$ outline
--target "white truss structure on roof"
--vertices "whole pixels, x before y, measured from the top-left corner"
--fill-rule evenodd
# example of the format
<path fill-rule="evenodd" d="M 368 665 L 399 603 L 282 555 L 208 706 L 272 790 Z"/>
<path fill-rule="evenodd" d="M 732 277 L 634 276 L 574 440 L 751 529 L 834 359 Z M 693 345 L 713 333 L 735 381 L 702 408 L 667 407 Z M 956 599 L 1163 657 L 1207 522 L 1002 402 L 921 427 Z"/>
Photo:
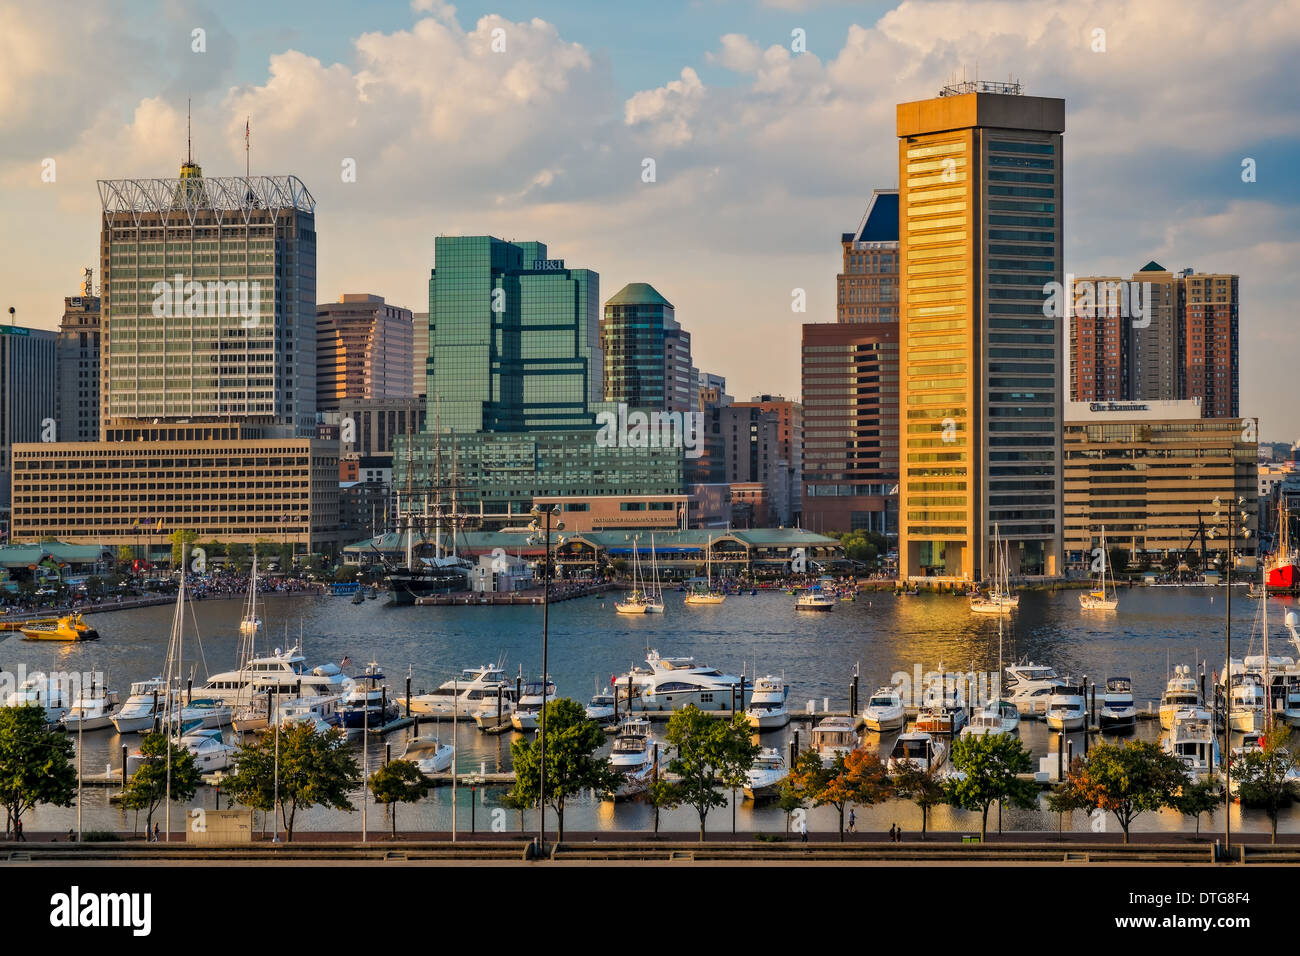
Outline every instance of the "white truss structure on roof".
<path fill-rule="evenodd" d="M 142 218 L 183 211 L 193 226 L 200 214 L 212 215 L 218 224 L 237 223 L 247 224 L 259 213 L 268 213 L 273 217 L 282 210 L 290 209 L 314 214 L 315 200 L 300 179 L 291 175 L 281 176 L 100 180 L 98 186 L 105 216 L 125 214 L 132 216 L 135 225 L 139 227 Z"/>

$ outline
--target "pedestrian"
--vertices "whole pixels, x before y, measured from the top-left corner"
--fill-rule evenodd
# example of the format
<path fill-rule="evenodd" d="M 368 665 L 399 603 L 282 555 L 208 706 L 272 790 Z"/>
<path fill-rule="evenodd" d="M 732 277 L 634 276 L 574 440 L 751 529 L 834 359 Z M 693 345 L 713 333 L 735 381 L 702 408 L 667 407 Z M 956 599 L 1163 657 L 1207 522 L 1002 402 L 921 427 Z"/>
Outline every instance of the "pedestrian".
<path fill-rule="evenodd" d="M 902 841 L 902 831 L 901 826 L 897 828 L 896 835 L 896 842 L 901 843 Z"/>
<path fill-rule="evenodd" d="M 891 827 L 889 832 L 889 836 L 891 843 L 896 841 L 896 824 L 891 823 Z"/>
<path fill-rule="evenodd" d="M 15 842 L 27 842 L 23 829 L 21 818 L 16 819 L 14 824 Z"/>
<path fill-rule="evenodd" d="M 851 834 L 856 832 L 855 809 L 850 809 L 848 825 L 848 829 Z"/>
<path fill-rule="evenodd" d="M 68 842 L 75 842 L 76 839 L 75 832 L 71 827 L 68 831 L 67 838 Z"/>
<path fill-rule="evenodd" d="M 160 827 L 158 822 L 155 822 L 153 829 L 153 842 L 160 842 Z"/>
<path fill-rule="evenodd" d="M 807 841 L 807 827 L 806 818 L 800 818 L 799 829 L 801 842 L 806 843 Z"/>

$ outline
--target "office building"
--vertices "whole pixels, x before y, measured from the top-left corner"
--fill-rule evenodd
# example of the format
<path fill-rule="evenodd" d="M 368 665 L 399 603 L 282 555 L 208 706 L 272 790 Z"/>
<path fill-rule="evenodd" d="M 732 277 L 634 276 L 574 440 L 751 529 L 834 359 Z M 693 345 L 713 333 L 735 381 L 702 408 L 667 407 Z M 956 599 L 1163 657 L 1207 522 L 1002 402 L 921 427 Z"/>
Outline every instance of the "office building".
<path fill-rule="evenodd" d="M 799 522 L 801 499 L 803 426 L 803 409 L 801 403 L 788 400 L 781 396 L 759 395 L 746 402 L 733 402 L 720 410 L 719 420 L 726 460 L 726 480 L 735 487 L 735 483 L 759 482 L 767 489 L 763 499 L 766 510 L 760 507 L 753 520 L 760 525 L 788 526 Z"/>
<path fill-rule="evenodd" d="M 26 442 L 54 442 L 57 430 L 57 337 L 54 332 L 11 325 L 0 325 L 0 507 L 9 505 L 13 446 Z"/>
<path fill-rule="evenodd" d="M 367 294 L 343 294 L 338 302 L 318 305 L 316 312 L 316 407 L 321 412 L 338 410 L 344 401 L 404 399 L 413 397 L 414 318 L 410 310 L 387 304 L 382 296 Z"/>
<path fill-rule="evenodd" d="M 654 287 L 646 283 L 630 283 L 605 303 L 600 329 L 600 342 L 604 364 L 604 399 L 608 402 L 626 404 L 630 407 L 686 412 L 698 410 L 698 370 L 692 366 L 690 336 L 675 319 L 675 308 Z"/>
<path fill-rule="evenodd" d="M 106 180 L 98 182 L 102 204 L 101 261 L 102 291 L 101 430 L 116 420 L 244 422 L 290 437 L 311 437 L 315 427 L 316 375 L 316 243 L 313 197 L 295 176 L 205 178 L 197 164 L 187 160 L 176 179 Z"/>
<path fill-rule="evenodd" d="M 412 383 L 412 394 L 422 398 L 426 395 L 428 375 L 427 361 L 429 356 L 429 333 L 428 312 L 417 312 L 413 314 Z"/>
<path fill-rule="evenodd" d="M 1107 548 L 1119 548 L 1130 553 L 1130 564 L 1140 565 L 1192 549 L 1222 558 L 1227 539 L 1226 512 L 1229 503 L 1245 497 L 1250 537 L 1236 536 L 1234 551 L 1248 557 L 1257 551 L 1258 444 L 1243 437 L 1251 432 L 1240 419 L 1203 418 L 1199 399 L 1156 402 L 1067 403 L 1064 427 L 1065 473 L 1065 544 L 1067 563 L 1078 572 L 1086 574 L 1104 529 Z M 1221 515 L 1214 535 L 1202 543 L 1197 528 L 1214 528 L 1214 512 Z"/>
<path fill-rule="evenodd" d="M 897 189 L 875 189 L 856 231 L 841 235 L 843 262 L 842 271 L 837 277 L 837 321 L 841 323 L 876 322 L 898 322 L 898 244 L 899 194 Z"/>
<path fill-rule="evenodd" d="M 100 298 L 94 294 L 92 269 L 85 269 L 79 295 L 64 298 L 64 309 L 57 340 L 58 395 L 57 438 L 61 441 L 96 441 L 99 435 L 100 357 Z"/>
<path fill-rule="evenodd" d="M 992 571 L 994 528 L 1007 545 L 1012 575 L 1057 575 L 1062 571 L 1061 462 L 1063 314 L 1053 316 L 1043 295 L 1046 282 L 1062 282 L 1062 162 L 1064 100 L 1020 95 L 1020 85 L 977 82 L 948 87 L 936 98 L 897 106 L 900 172 L 900 400 L 902 441 L 900 495 L 900 573 L 905 579 L 982 580 Z"/>

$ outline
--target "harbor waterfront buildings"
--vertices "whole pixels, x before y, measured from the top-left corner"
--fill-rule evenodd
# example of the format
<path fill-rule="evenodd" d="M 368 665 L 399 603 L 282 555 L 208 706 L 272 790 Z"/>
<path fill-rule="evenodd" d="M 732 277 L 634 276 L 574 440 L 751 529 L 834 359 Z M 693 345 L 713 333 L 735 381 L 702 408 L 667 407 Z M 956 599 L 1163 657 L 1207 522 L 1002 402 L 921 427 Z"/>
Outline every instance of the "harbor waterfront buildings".
<path fill-rule="evenodd" d="M 1076 569 L 1088 567 L 1104 526 L 1107 547 L 1130 551 L 1132 564 L 1148 555 L 1155 559 L 1192 548 L 1199 527 L 1212 528 L 1212 514 L 1245 497 L 1251 536 L 1234 540 L 1234 553 L 1248 557 L 1255 554 L 1258 537 L 1258 447 L 1253 420 L 1202 417 L 1199 399 L 1143 402 L 1066 403 L 1064 431 L 1065 469 L 1065 546 L 1068 564 Z M 1227 546 L 1226 526 L 1219 526 L 1214 537 L 1204 541 L 1207 552 L 1222 552 Z M 1218 510 L 1212 503 L 1217 496 L 1224 505 Z"/>
<path fill-rule="evenodd" d="M 367 294 L 343 294 L 338 302 L 318 305 L 316 311 L 316 406 L 318 411 L 336 411 L 344 401 L 401 399 L 414 397 L 411 370 L 413 366 L 413 315 L 410 310 L 387 304 L 382 296 Z"/>
<path fill-rule="evenodd" d="M 1063 316 L 1050 314 L 1043 286 L 1062 281 L 1064 100 L 1021 95 L 1019 85 L 976 82 L 947 87 L 937 98 L 897 105 L 900 190 L 900 461 L 899 546 L 901 578 L 970 582 L 987 578 L 994 566 L 994 526 L 1007 547 L 1011 574 L 1057 576 L 1062 570 L 1061 471 Z"/>

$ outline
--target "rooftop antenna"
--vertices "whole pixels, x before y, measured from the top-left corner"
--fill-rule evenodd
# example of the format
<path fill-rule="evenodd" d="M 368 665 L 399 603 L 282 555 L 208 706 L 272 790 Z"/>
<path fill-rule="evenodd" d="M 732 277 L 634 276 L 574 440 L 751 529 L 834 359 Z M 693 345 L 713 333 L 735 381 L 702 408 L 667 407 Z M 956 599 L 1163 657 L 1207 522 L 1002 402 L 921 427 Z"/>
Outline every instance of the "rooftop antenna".
<path fill-rule="evenodd" d="M 245 145 L 246 147 L 246 179 L 250 177 L 250 125 L 251 117 L 246 117 Z"/>
<path fill-rule="evenodd" d="M 192 113 L 191 106 L 191 98 L 187 96 L 187 156 L 186 165 L 192 165 L 192 143 L 191 120 Z"/>

